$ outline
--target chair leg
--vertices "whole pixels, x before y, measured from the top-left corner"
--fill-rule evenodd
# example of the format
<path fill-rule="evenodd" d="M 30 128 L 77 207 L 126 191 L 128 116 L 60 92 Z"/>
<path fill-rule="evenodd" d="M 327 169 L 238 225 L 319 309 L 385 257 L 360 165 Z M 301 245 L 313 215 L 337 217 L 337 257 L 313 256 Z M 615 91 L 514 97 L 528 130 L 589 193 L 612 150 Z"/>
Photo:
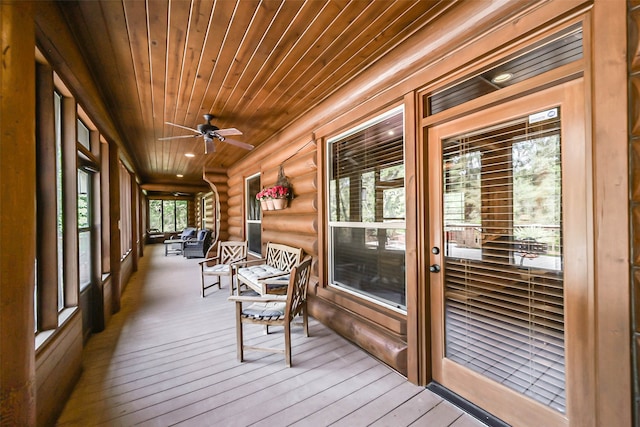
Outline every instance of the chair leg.
<path fill-rule="evenodd" d="M 239 362 L 243 362 L 243 325 L 241 320 L 242 304 L 241 302 L 236 302 L 236 321 L 237 343 L 237 358 Z"/>
<path fill-rule="evenodd" d="M 303 325 L 304 333 L 306 337 L 309 337 L 308 318 L 308 314 L 307 310 L 306 301 L 302 309 L 303 319 Z"/>
<path fill-rule="evenodd" d="M 201 293 L 201 297 L 204 298 L 205 294 L 204 295 L 205 289 L 205 281 L 203 272 L 201 266 L 201 284 L 202 288 Z"/>
<path fill-rule="evenodd" d="M 292 363 L 291 362 L 291 326 L 290 322 L 286 322 L 284 326 L 285 346 L 285 359 L 286 365 L 287 367 L 291 367 Z"/>

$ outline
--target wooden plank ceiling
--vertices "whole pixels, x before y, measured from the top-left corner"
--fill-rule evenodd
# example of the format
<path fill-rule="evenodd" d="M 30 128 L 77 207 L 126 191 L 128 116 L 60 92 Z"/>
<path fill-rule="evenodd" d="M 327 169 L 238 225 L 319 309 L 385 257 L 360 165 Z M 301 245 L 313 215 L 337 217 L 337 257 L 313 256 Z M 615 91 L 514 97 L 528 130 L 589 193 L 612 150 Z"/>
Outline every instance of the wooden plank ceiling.
<path fill-rule="evenodd" d="M 100 0 L 96 1 L 63 1 L 59 5 L 83 53 L 142 182 L 156 187 L 179 188 L 179 184 L 202 185 L 203 168 L 227 168 L 247 154 L 247 150 L 217 141 L 215 153 L 205 155 L 203 137 L 158 140 L 167 137 L 196 134 L 165 122 L 193 128 L 204 122 L 203 114 L 210 113 L 216 117 L 211 122 L 220 128 L 237 128 L 244 134 L 232 138 L 257 146 L 352 79 L 392 48 L 450 7 L 454 2 L 392 0 L 308 0 L 237 0 Z M 196 157 L 185 157 L 192 152 Z"/>

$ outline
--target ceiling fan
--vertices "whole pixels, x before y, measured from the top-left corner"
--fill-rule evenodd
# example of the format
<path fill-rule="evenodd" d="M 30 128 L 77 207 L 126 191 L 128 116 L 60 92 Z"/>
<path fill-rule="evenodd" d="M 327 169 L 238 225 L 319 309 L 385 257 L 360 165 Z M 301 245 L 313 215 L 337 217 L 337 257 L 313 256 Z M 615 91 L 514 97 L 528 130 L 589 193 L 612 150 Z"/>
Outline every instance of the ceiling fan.
<path fill-rule="evenodd" d="M 215 117 L 211 114 L 204 114 L 204 117 L 207 122 L 206 123 L 197 125 L 197 129 L 195 129 L 165 121 L 166 124 L 188 130 L 194 132 L 196 135 L 187 135 L 159 138 L 159 140 L 165 140 L 183 138 L 203 137 L 205 144 L 205 154 L 211 153 L 215 152 L 215 147 L 214 140 L 218 140 L 247 150 L 251 150 L 255 147 L 250 144 L 228 138 L 226 136 L 242 135 L 242 132 L 237 129 L 233 128 L 220 129 L 216 126 L 211 124 L 211 120 Z"/>

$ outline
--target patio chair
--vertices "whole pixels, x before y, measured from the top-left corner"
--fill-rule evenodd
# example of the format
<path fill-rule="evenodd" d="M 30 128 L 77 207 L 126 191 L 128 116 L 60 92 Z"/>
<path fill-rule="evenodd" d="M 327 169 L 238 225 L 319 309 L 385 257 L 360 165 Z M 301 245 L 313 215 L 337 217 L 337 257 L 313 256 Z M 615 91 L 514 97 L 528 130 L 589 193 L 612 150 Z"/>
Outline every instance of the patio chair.
<path fill-rule="evenodd" d="M 284 353 L 286 365 L 291 368 L 291 323 L 299 314 L 302 318 L 304 333 L 308 338 L 307 288 L 309 282 L 311 267 L 311 257 L 307 257 L 304 261 L 293 268 L 291 272 L 286 296 L 282 295 L 249 296 L 235 295 L 230 296 L 229 300 L 236 303 L 237 357 L 241 363 L 244 359 L 244 349 L 278 353 Z M 263 325 L 268 329 L 269 326 L 284 326 L 284 348 L 269 348 L 244 345 L 243 336 L 243 327 L 244 323 Z M 244 302 L 251 305 L 243 307 Z"/>
<path fill-rule="evenodd" d="M 230 294 L 233 294 L 234 285 L 233 280 L 233 270 L 231 266 L 232 263 L 246 260 L 247 256 L 247 241 L 225 241 L 219 242 L 217 256 L 209 258 L 199 262 L 201 270 L 202 297 L 205 297 L 205 290 L 216 285 L 221 289 L 221 277 L 229 277 L 229 282 Z M 212 276 L 217 277 L 217 281 L 207 286 L 205 283 L 205 276 Z"/>
<path fill-rule="evenodd" d="M 212 232 L 209 230 L 203 229 L 198 231 L 195 239 L 186 240 L 183 244 L 183 255 L 187 258 L 205 258 L 209 248 L 212 242 Z"/>
<path fill-rule="evenodd" d="M 238 290 L 241 286 L 245 286 L 250 289 L 261 295 L 269 293 L 273 294 L 277 293 L 284 294 L 289 278 L 289 274 L 294 266 L 301 262 L 303 258 L 303 249 L 273 242 L 268 242 L 266 246 L 266 257 L 242 262 L 238 262 L 233 265 L 236 270 L 236 279 L 238 283 Z"/>

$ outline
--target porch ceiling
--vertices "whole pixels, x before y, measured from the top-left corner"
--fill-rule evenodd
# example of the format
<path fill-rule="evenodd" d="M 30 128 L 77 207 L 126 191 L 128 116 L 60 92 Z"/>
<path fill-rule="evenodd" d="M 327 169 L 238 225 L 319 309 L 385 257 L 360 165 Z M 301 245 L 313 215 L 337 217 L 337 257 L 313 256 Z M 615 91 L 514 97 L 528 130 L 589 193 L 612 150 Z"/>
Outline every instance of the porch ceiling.
<path fill-rule="evenodd" d="M 143 184 L 154 185 L 156 189 L 182 184 L 186 187 L 202 184 L 203 169 L 229 167 L 247 154 L 247 150 L 218 142 L 215 153 L 205 155 L 203 137 L 163 140 L 158 138 L 195 134 L 165 122 L 193 128 L 204 121 L 203 114 L 210 113 L 216 117 L 211 122 L 220 128 L 238 128 L 243 134 L 233 139 L 259 146 L 275 133 L 330 95 L 407 37 L 434 20 L 457 2 L 389 0 L 360 1 L 315 0 L 309 1 L 201 0 L 179 1 L 100 0 L 59 2 L 59 6 L 86 60 Z M 185 153 L 195 153 L 195 158 L 185 157 Z"/>

